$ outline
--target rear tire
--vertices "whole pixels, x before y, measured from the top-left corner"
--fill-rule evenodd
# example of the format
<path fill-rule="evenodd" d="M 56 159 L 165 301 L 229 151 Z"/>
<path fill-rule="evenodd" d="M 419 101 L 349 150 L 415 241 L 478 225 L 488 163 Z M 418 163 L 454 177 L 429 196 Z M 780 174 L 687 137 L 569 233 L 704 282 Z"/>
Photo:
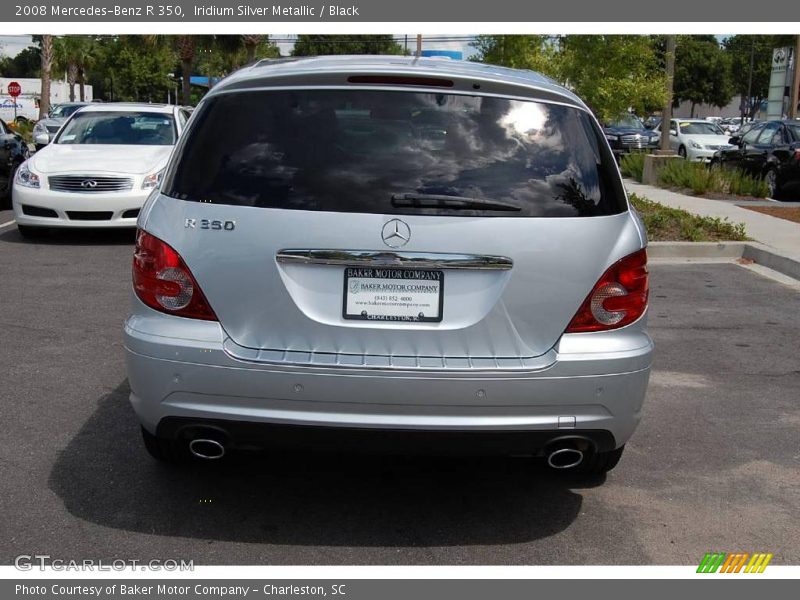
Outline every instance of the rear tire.
<path fill-rule="evenodd" d="M 189 458 L 188 448 L 177 440 L 164 439 L 155 436 L 142 427 L 141 430 L 144 446 L 150 456 L 160 462 L 170 464 L 178 464 L 187 462 Z"/>

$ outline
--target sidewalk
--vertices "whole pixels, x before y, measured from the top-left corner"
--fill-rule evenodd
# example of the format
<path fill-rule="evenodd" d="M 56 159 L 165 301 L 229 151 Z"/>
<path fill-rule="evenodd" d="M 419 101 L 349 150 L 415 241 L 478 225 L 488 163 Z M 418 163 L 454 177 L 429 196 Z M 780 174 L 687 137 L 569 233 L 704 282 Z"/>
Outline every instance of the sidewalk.
<path fill-rule="evenodd" d="M 749 210 L 728 202 L 684 195 L 668 190 L 638 183 L 629 179 L 625 179 L 625 185 L 628 191 L 669 207 L 681 209 L 696 215 L 723 218 L 727 218 L 734 223 L 744 223 L 747 236 L 778 251 L 782 255 L 800 262 L 800 224 Z"/>

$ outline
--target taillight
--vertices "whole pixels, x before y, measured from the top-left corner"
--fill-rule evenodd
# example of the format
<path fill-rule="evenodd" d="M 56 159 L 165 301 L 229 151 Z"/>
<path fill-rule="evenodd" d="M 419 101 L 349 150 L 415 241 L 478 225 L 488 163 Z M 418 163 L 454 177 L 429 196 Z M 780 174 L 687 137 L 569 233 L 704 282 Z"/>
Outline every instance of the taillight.
<path fill-rule="evenodd" d="M 140 229 L 137 233 L 133 264 L 133 284 L 135 292 L 139 299 L 149 307 L 162 312 L 183 317 L 216 321 L 217 317 L 211 308 L 192 274 L 178 253 L 163 241 Z"/>
<path fill-rule="evenodd" d="M 609 268 L 598 281 L 573 318 L 565 332 L 569 333 L 602 331 L 623 327 L 637 320 L 647 308 L 649 290 L 646 249 L 642 249 L 621 259 Z"/>

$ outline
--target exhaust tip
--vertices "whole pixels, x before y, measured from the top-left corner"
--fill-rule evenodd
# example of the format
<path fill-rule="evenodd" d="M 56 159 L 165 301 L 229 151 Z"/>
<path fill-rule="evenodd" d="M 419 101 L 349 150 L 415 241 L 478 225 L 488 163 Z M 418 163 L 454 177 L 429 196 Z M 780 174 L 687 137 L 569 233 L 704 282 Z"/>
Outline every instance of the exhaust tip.
<path fill-rule="evenodd" d="M 550 453 L 547 457 L 547 464 L 554 469 L 569 469 L 579 466 L 583 461 L 584 457 L 584 453 L 580 450 L 573 448 L 560 448 Z"/>
<path fill-rule="evenodd" d="M 219 442 L 212 439 L 198 438 L 192 440 L 189 444 L 189 450 L 194 457 L 206 460 L 214 460 L 221 459 L 225 454 L 225 447 Z"/>

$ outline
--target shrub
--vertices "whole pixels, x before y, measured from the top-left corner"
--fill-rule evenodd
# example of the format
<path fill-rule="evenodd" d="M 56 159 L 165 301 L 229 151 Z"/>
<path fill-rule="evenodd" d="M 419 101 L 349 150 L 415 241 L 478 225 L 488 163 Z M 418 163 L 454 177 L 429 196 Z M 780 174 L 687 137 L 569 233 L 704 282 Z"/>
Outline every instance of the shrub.
<path fill-rule="evenodd" d="M 623 156 L 620 161 L 620 168 L 621 172 L 624 176 L 632 178 L 641 183 L 643 179 L 644 161 L 645 153 L 630 153 Z"/>

